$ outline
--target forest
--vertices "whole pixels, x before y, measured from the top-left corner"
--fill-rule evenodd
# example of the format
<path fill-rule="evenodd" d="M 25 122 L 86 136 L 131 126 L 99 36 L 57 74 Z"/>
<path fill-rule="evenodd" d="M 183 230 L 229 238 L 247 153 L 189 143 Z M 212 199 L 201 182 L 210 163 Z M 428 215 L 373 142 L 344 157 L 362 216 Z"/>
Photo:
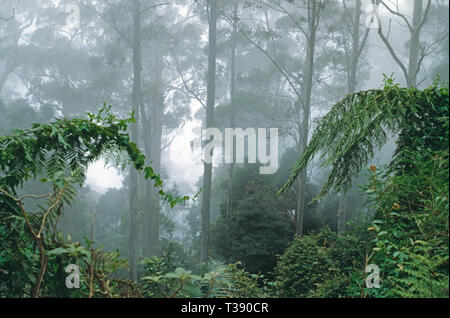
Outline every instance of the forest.
<path fill-rule="evenodd" d="M 449 1 L 436 0 L 0 0 L 0 298 L 449 298 Z"/>

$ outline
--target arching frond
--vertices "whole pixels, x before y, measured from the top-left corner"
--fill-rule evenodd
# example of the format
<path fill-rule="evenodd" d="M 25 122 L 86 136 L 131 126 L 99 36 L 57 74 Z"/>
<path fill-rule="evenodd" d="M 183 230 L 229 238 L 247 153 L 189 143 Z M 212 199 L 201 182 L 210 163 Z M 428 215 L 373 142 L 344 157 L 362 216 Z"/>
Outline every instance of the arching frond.
<path fill-rule="evenodd" d="M 402 132 L 411 115 L 424 114 L 444 104 L 448 109 L 448 85 L 442 89 L 436 85 L 424 90 L 402 88 L 397 85 L 392 85 L 392 81 L 388 80 L 388 85 L 383 89 L 364 91 L 349 95 L 332 107 L 330 111 L 321 121 L 303 155 L 295 165 L 287 182 L 279 192 L 285 191 L 292 186 L 297 177 L 312 159 L 319 154 L 323 166 L 331 166 L 331 171 L 327 180 L 321 191 L 314 201 L 321 198 L 332 189 L 338 191 L 346 188 L 350 185 L 352 176 L 358 173 L 373 155 L 376 150 L 381 148 L 386 142 L 389 134 Z"/>

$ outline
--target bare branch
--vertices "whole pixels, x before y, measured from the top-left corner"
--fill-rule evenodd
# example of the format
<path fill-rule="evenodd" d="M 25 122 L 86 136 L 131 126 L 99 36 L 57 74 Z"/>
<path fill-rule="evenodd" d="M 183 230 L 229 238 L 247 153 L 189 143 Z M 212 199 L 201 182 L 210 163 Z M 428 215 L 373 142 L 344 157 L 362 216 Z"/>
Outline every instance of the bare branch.
<path fill-rule="evenodd" d="M 397 55 L 394 49 L 391 45 L 388 40 L 384 35 L 382 31 L 382 27 L 380 22 L 380 25 L 378 29 L 378 33 L 383 42 L 388 49 L 391 55 L 398 65 L 399 65 L 403 72 L 406 79 L 408 79 L 408 73 L 407 69 Z"/>
<path fill-rule="evenodd" d="M 180 68 L 178 61 L 174 52 L 173 51 L 173 55 L 175 62 L 177 70 L 184 85 L 186 90 L 193 95 L 198 102 L 206 109 L 207 108 L 206 105 L 196 93 L 191 89 L 189 87 Z"/>
<path fill-rule="evenodd" d="M 141 10 L 140 14 L 141 16 L 147 11 L 157 7 L 169 5 L 171 3 L 163 3 L 159 4 L 153 5 L 142 10 Z"/>
<path fill-rule="evenodd" d="M 390 13 L 399 17 L 403 19 L 407 25 L 410 31 L 412 32 L 413 30 L 413 28 L 407 18 L 397 10 L 397 11 L 392 10 L 392 9 L 382 0 L 380 2 Z"/>

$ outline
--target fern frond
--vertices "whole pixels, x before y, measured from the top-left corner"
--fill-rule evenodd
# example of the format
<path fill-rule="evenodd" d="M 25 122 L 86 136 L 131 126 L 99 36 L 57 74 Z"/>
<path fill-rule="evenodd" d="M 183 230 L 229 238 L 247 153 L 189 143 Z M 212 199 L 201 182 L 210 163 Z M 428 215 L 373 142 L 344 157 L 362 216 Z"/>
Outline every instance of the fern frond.
<path fill-rule="evenodd" d="M 294 166 L 286 184 L 280 189 L 279 193 L 286 191 L 292 186 L 298 176 L 315 157 L 320 154 L 320 159 L 325 166 L 333 166 L 325 184 L 320 192 L 313 201 L 320 199 L 331 190 L 339 191 L 350 186 L 352 177 L 360 171 L 374 155 L 375 151 L 380 149 L 386 142 L 389 134 L 396 133 L 402 130 L 410 113 L 418 113 L 427 108 L 432 101 L 429 97 L 437 94 L 438 87 L 431 87 L 423 91 L 415 89 L 402 88 L 388 84 L 384 89 L 364 91 L 349 95 L 333 106 L 329 112 L 320 122 L 303 154 Z M 446 91 L 448 101 L 448 85 Z"/>

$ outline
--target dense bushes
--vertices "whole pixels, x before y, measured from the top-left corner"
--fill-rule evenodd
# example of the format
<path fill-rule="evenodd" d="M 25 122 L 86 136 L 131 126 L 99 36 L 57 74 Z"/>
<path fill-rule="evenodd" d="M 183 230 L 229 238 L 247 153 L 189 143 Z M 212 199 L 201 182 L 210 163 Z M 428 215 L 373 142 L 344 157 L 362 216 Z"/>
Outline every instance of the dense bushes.
<path fill-rule="evenodd" d="M 134 163 L 149 177 L 161 182 L 150 167 L 142 167 L 143 156 L 123 131 L 128 122 L 109 117 L 101 124 L 101 117 L 91 115 L 90 120 L 60 120 L 48 125 L 35 125 L 32 130 L 16 132 L 14 136 L 0 137 L 0 167 L 3 174 L 0 179 L 0 296 L 17 297 L 38 296 L 87 297 L 357 297 L 449 297 L 449 212 L 448 87 L 432 87 L 424 91 L 398 89 L 391 85 L 383 91 L 372 92 L 375 96 L 363 95 L 361 104 L 385 97 L 378 110 L 380 119 L 384 108 L 390 109 L 389 98 L 413 103 L 410 113 L 402 114 L 406 120 L 396 122 L 391 126 L 400 128 L 397 151 L 388 169 L 370 165 L 368 183 L 365 189 L 368 199 L 366 207 L 374 218 L 368 225 L 352 226 L 352 231 L 339 235 L 327 227 L 300 238 L 293 238 L 292 200 L 286 195 L 276 196 L 273 185 L 261 179 L 249 181 L 240 174 L 242 188 L 235 197 L 232 216 L 221 216 L 212 231 L 212 256 L 226 262 L 227 266 L 216 261 L 200 266 L 178 245 L 170 243 L 162 256 L 144 260 L 145 277 L 137 283 L 114 276 L 118 269 L 124 270 L 127 262 L 120 259 L 118 252 L 103 252 L 87 238 L 84 246 L 64 239 L 56 226 L 58 217 L 62 215 L 64 204 L 71 203 L 75 191 L 72 185 L 79 182 L 88 163 L 95 158 L 84 157 L 84 145 L 92 157 L 110 146 L 128 149 Z M 18 189 L 23 182 L 46 171 L 47 178 L 40 181 L 51 185 L 54 192 L 44 196 L 26 195 L 20 198 Z M 64 285 L 66 274 L 64 270 L 67 264 L 79 264 L 81 273 L 81 289 L 69 290 Z M 381 288 L 367 288 L 365 268 L 370 264 L 377 265 L 381 271 Z M 30 198 L 47 200 L 46 207 L 38 213 L 29 213 L 29 206 L 24 207 L 23 201 Z M 70 139 L 73 133 L 83 135 L 84 143 L 74 148 Z M 57 148 L 48 161 L 42 151 L 42 144 L 49 149 Z M 174 198 L 159 192 L 172 204 L 186 200 Z M 68 166 L 64 155 L 73 152 Z M 98 144 L 86 142 L 98 135 Z M 396 93 L 405 94 L 405 98 L 394 97 Z M 73 173 L 69 176 L 64 175 L 67 168 Z M 342 181 L 347 172 L 344 167 Z M 355 164 L 362 164 L 364 157 Z"/>
<path fill-rule="evenodd" d="M 276 281 L 283 297 L 306 297 L 310 296 L 319 297 L 337 297 L 346 295 L 346 289 L 349 284 L 351 274 L 356 271 L 360 271 L 364 269 L 364 248 L 362 242 L 357 237 L 350 235 L 340 236 L 333 232 L 328 227 L 324 227 L 321 231 L 312 233 L 301 238 L 296 238 L 290 246 L 280 258 L 275 270 L 276 274 Z"/>
<path fill-rule="evenodd" d="M 397 152 L 390 168 L 386 171 L 372 167 L 370 181 L 367 191 L 370 196 L 369 202 L 375 211 L 375 220 L 370 228 L 376 236 L 372 243 L 374 253 L 373 262 L 379 266 L 383 274 L 382 289 L 374 291 L 374 296 L 429 297 L 449 297 L 449 236 L 448 227 L 449 217 L 448 206 L 449 184 L 449 163 L 448 159 L 449 135 L 449 102 L 448 85 L 439 88 L 437 84 L 424 91 L 418 91 L 411 112 L 407 113 L 398 142 Z"/>
<path fill-rule="evenodd" d="M 261 273 L 266 274 L 273 269 L 277 261 L 277 255 L 281 254 L 288 245 L 293 236 L 293 228 L 291 215 L 280 210 L 283 205 L 282 198 L 275 197 L 275 192 L 267 185 L 260 183 L 250 182 L 245 189 L 246 195 L 245 199 L 241 200 L 236 210 L 230 218 L 222 216 L 217 222 L 212 231 L 212 241 L 213 255 L 228 263 L 232 263 L 240 261 L 244 264 L 245 268 L 252 273 Z"/>
<path fill-rule="evenodd" d="M 370 184 L 367 190 L 371 196 L 371 204 L 376 209 L 375 220 L 370 228 L 376 236 L 372 243 L 375 254 L 372 261 L 379 266 L 383 274 L 383 281 L 382 288 L 376 292 L 375 296 L 430 297 L 449 297 L 449 273 L 448 198 L 449 189 L 448 180 L 449 171 L 448 160 L 448 150 L 441 152 L 434 152 L 434 155 L 409 152 L 408 167 L 409 172 L 398 175 L 383 176 L 383 171 L 373 170 Z M 433 159 L 424 159 L 425 156 Z"/>
<path fill-rule="evenodd" d="M 181 250 L 171 243 L 167 245 L 162 256 L 149 258 L 143 261 L 145 268 L 145 277 L 142 278 L 143 282 L 142 286 L 143 296 L 148 297 L 168 298 L 199 297 L 252 298 L 263 297 L 267 297 L 275 295 L 275 285 L 267 280 L 262 275 L 252 274 L 246 271 L 239 262 L 226 265 L 212 261 L 204 267 L 196 267 L 194 271 L 185 269 L 184 262 L 180 256 Z"/>

